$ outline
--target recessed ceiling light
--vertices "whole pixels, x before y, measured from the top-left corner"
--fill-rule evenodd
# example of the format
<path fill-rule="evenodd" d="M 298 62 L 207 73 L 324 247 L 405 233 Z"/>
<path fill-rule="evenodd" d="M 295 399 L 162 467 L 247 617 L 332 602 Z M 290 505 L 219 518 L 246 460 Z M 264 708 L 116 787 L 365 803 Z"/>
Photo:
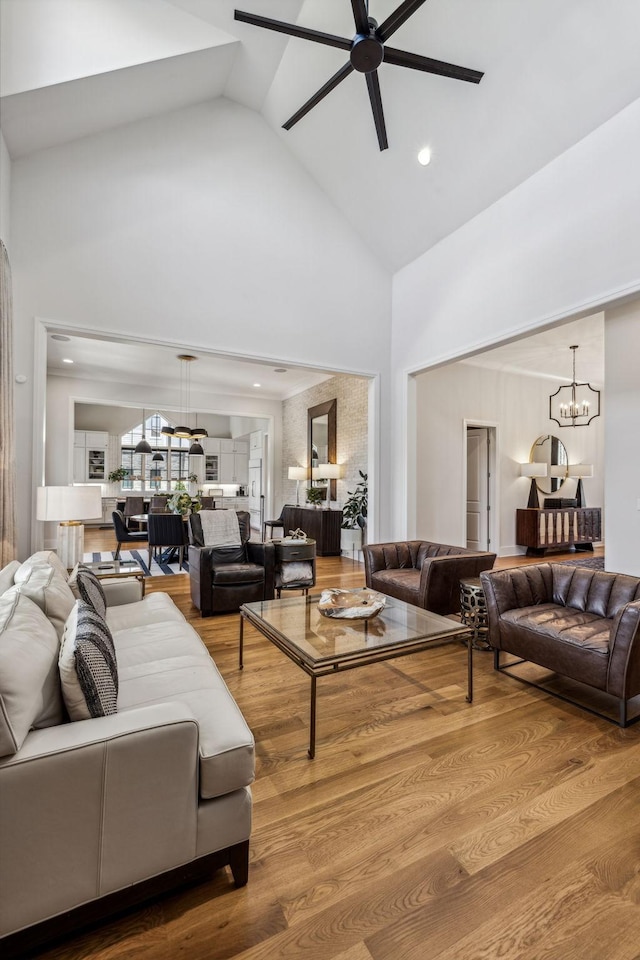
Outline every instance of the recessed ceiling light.
<path fill-rule="evenodd" d="M 64 342 L 70 342 L 71 338 L 67 336 L 58 334 L 52 334 L 51 339 Z"/>
<path fill-rule="evenodd" d="M 429 164 L 431 160 L 431 151 L 429 147 L 423 147 L 419 152 L 417 157 L 418 161 L 421 165 L 425 166 Z"/>
<path fill-rule="evenodd" d="M 73 359 L 67 358 L 63 358 L 62 362 L 68 364 L 72 364 L 74 363 Z"/>
<path fill-rule="evenodd" d="M 274 372 L 279 373 L 286 373 L 288 369 L 280 367 L 278 368 L 274 368 Z"/>
<path fill-rule="evenodd" d="M 260 383 L 254 383 L 253 386 L 254 387 L 258 388 L 262 386 L 261 385 Z"/>

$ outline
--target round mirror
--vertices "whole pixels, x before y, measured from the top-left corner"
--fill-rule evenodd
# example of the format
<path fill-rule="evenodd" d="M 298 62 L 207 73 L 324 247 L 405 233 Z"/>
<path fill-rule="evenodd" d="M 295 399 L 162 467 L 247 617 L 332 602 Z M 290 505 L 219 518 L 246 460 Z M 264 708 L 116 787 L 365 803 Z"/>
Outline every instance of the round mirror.
<path fill-rule="evenodd" d="M 529 462 L 534 463 L 545 463 L 547 467 L 547 477 L 536 478 L 536 486 L 542 494 L 551 494 L 558 490 L 568 475 L 568 456 L 564 444 L 556 437 L 552 435 L 539 436 L 531 448 Z"/>

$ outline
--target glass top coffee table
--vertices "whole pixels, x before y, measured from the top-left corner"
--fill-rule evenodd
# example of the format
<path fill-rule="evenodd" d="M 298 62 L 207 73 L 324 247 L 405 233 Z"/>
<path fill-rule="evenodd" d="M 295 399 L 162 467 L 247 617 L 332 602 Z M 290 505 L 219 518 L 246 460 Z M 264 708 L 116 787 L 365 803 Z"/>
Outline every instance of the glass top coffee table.
<path fill-rule="evenodd" d="M 144 569 L 137 560 L 114 560 L 108 561 L 104 561 L 90 562 L 83 562 L 82 566 L 92 571 L 99 580 L 104 579 L 131 577 L 138 579 L 142 586 L 142 594 L 144 597 L 145 587 Z"/>
<path fill-rule="evenodd" d="M 384 610 L 374 618 L 356 620 L 329 618 L 322 615 L 318 608 L 319 594 L 243 604 L 240 609 L 239 667 L 243 669 L 244 620 L 254 627 L 311 677 L 310 730 L 309 757 L 314 759 L 316 736 L 316 678 L 377 662 L 408 655 L 454 640 L 467 640 L 467 702 L 472 702 L 472 632 L 462 624 L 388 596 Z"/>

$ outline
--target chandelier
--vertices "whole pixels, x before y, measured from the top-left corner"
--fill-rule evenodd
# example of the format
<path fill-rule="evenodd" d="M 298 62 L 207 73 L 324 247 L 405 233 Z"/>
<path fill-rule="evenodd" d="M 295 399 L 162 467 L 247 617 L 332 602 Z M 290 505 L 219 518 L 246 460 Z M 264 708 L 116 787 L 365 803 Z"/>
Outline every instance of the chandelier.
<path fill-rule="evenodd" d="M 559 387 L 557 391 L 549 397 L 549 417 L 561 427 L 567 427 L 586 426 L 594 419 L 600 415 L 600 391 L 595 389 L 588 383 L 577 383 L 576 378 L 576 352 L 579 346 L 574 344 L 570 348 L 573 353 L 573 375 L 571 384 Z"/>
<path fill-rule="evenodd" d="M 198 358 L 188 354 L 184 354 L 177 357 L 181 363 L 180 372 L 180 415 L 182 423 L 174 427 L 166 425 L 162 428 L 161 433 L 166 436 L 174 436 L 181 439 L 188 439 L 193 441 L 189 451 L 189 455 L 203 455 L 204 451 L 199 441 L 209 435 L 205 427 L 198 427 L 196 414 L 196 426 L 192 427 L 187 425 L 190 405 L 190 364 Z"/>

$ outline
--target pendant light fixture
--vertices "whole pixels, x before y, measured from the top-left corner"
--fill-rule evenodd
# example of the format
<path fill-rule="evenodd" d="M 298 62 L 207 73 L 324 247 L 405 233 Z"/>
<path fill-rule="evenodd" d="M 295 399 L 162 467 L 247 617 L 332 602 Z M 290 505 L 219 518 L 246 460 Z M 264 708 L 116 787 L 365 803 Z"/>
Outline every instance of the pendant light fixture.
<path fill-rule="evenodd" d="M 153 456 L 152 459 L 153 462 L 164 462 L 164 458 L 163 454 L 159 451 L 156 451 Z"/>
<path fill-rule="evenodd" d="M 586 426 L 594 419 L 600 415 L 600 391 L 595 389 L 588 383 L 577 383 L 575 370 L 577 345 L 572 345 L 570 348 L 573 353 L 573 376 L 571 384 L 561 386 L 549 399 L 549 417 L 557 423 L 559 427 L 569 427 Z"/>
<path fill-rule="evenodd" d="M 165 428 L 161 432 L 166 435 L 172 435 L 182 439 L 192 439 L 196 441 L 208 436 L 206 429 L 202 427 L 193 428 L 187 425 L 190 405 L 190 364 L 198 358 L 188 354 L 177 355 L 181 362 L 180 383 L 180 409 L 183 423 L 171 429 L 171 434 Z M 201 449 L 194 455 L 203 455 L 205 451 Z"/>
<path fill-rule="evenodd" d="M 142 438 L 135 447 L 134 454 L 152 454 L 152 449 L 146 438 L 145 432 L 146 424 L 145 410 L 143 408 L 142 431 Z"/>

